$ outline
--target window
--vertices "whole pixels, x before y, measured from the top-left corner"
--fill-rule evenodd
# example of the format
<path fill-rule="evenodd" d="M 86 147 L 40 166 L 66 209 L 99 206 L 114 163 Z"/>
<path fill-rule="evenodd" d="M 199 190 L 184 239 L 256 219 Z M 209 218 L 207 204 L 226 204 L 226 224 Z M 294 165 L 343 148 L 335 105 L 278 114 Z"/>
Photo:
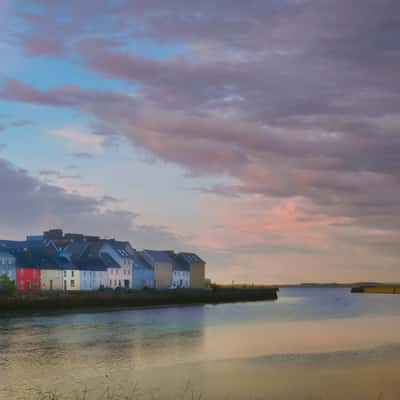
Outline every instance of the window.
<path fill-rule="evenodd" d="M 110 280 L 110 286 L 112 286 L 112 280 Z"/>
<path fill-rule="evenodd" d="M 121 280 L 119 280 L 119 282 L 118 286 L 121 287 Z"/>
<path fill-rule="evenodd" d="M 117 286 L 117 282 L 118 281 L 114 280 L 114 286 Z"/>
<path fill-rule="evenodd" d="M 74 271 L 71 271 L 71 277 L 74 277 Z M 72 282 L 72 281 L 71 280 L 71 282 Z"/>
<path fill-rule="evenodd" d="M 65 270 L 63 274 L 64 274 L 64 277 L 66 277 L 67 273 Z"/>

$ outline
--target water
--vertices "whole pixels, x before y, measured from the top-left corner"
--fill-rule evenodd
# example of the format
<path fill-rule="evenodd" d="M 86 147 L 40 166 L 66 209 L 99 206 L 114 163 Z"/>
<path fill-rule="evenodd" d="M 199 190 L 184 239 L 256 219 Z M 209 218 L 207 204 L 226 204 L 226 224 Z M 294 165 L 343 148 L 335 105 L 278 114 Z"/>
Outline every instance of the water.
<path fill-rule="evenodd" d="M 36 399 L 39 392 L 50 390 L 62 394 L 74 395 L 86 390 L 89 399 L 99 398 L 108 390 L 122 395 L 136 389 L 136 398 L 192 398 L 192 394 L 202 394 L 204 399 L 400 399 L 400 296 L 350 294 L 348 289 L 281 289 L 278 301 L 182 307 L 148 308 L 125 311 L 40 316 L 17 318 L 0 318 L 0 399 Z"/>

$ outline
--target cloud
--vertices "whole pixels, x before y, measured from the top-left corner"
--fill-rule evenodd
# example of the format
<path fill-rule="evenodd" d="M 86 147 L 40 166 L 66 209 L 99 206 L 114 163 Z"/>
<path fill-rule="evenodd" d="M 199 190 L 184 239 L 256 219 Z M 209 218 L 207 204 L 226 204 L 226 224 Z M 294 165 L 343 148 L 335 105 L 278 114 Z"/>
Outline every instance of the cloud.
<path fill-rule="evenodd" d="M 72 156 L 81 159 L 90 159 L 94 158 L 94 154 L 93 154 L 86 152 L 79 152 L 77 153 L 71 153 Z"/>
<path fill-rule="evenodd" d="M 15 12 L 13 17 L 23 21 L 25 32 L 13 32 L 27 55 L 64 57 L 104 79 L 123 81 L 125 91 L 90 90 L 74 85 L 39 89 L 18 80 L 5 79 L 0 86 L 0 98 L 4 100 L 73 109 L 87 115 L 93 123 L 95 135 L 61 134 L 74 148 L 71 152 L 81 158 L 91 157 L 90 147 L 101 149 L 105 140 L 121 136 L 163 162 L 180 165 L 190 176 L 211 175 L 228 178 L 230 183 L 201 188 L 202 196 L 218 200 L 247 202 L 247 198 L 261 199 L 255 219 L 242 215 L 237 228 L 247 227 L 256 247 L 268 244 L 268 236 L 275 226 L 283 226 L 287 232 L 296 232 L 298 228 L 327 239 L 327 243 L 358 243 L 358 237 L 369 237 L 365 243 L 382 242 L 382 236 L 389 242 L 400 235 L 400 75 L 400 34 L 399 25 L 400 3 L 392 0 L 339 0 L 331 1 L 309 0 L 255 1 L 251 3 L 206 0 L 199 3 L 179 0 L 114 2 L 98 0 L 95 5 L 72 0 L 67 2 L 43 2 L 40 14 Z M 181 46 L 183 51 L 172 51 L 167 57 L 156 57 L 136 51 L 132 43 L 150 44 L 158 48 Z M 288 211 L 287 204 L 295 204 L 296 219 Z M 272 247 L 276 249 L 289 238 L 284 235 Z M 257 242 L 257 235 L 263 236 L 263 243 Z M 258 222 L 266 233 L 261 235 Z"/>
<path fill-rule="evenodd" d="M 116 237 L 131 240 L 133 246 L 141 247 L 159 245 L 169 246 L 180 242 L 178 238 L 164 227 L 147 226 L 136 222 L 138 215 L 128 210 L 106 208 L 104 198 L 99 199 L 91 197 L 68 193 L 63 189 L 55 185 L 45 183 L 31 176 L 24 170 L 16 167 L 3 159 L 0 159 L 0 185 L 3 189 L 0 198 L 0 218 L 2 222 L 0 229 L 0 236 L 4 238 L 21 238 L 30 233 L 40 232 L 51 227 L 61 227 L 68 231 L 74 231 Z M 55 170 L 42 171 L 42 175 L 58 175 Z"/>
<path fill-rule="evenodd" d="M 64 179 L 80 179 L 81 177 L 80 175 L 76 174 L 64 174 L 56 170 L 48 169 L 44 169 L 39 171 L 39 175 L 43 177 L 51 178 Z"/>
<path fill-rule="evenodd" d="M 46 106 L 61 107 L 80 107 L 89 111 L 92 103 L 100 104 L 117 103 L 126 102 L 126 96 L 116 92 L 112 92 L 92 90 L 83 90 L 77 85 L 71 85 L 45 91 L 35 89 L 33 86 L 18 81 L 14 79 L 8 79 L 3 81 L 0 90 L 0 96 L 3 100 L 20 101 Z"/>
<path fill-rule="evenodd" d="M 61 138 L 65 140 L 67 147 L 70 151 L 76 151 L 83 159 L 82 154 L 87 154 L 92 155 L 97 154 L 101 152 L 105 144 L 105 138 L 85 131 L 78 127 L 63 127 L 65 128 L 57 129 L 50 131 L 50 135 L 52 136 Z M 86 149 L 86 151 L 81 151 Z"/>

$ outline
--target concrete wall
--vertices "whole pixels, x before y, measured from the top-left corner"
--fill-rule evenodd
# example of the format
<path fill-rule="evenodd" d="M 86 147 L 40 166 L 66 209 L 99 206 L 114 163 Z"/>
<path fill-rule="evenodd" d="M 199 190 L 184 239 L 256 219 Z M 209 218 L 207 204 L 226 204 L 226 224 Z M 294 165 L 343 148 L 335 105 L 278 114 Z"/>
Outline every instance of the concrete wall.
<path fill-rule="evenodd" d="M 172 264 L 168 263 L 155 262 L 154 266 L 154 270 L 155 286 L 158 289 L 162 289 L 169 288 L 171 284 L 172 278 Z"/>
<path fill-rule="evenodd" d="M 192 263 L 194 264 L 190 264 L 190 288 L 204 288 L 205 286 L 205 264 L 203 263 Z"/>
<path fill-rule="evenodd" d="M 40 277 L 41 277 L 41 289 L 44 290 L 63 290 L 63 271 L 61 270 L 42 269 Z"/>

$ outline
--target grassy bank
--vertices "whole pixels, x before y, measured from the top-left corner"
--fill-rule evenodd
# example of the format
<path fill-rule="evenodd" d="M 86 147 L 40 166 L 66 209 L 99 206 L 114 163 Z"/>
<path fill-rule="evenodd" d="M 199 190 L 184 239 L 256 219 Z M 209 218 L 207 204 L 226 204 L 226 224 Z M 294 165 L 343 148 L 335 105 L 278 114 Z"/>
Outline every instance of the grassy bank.
<path fill-rule="evenodd" d="M 277 289 L 272 288 L 254 289 L 220 288 L 199 290 L 194 289 L 164 290 L 163 291 L 151 290 L 124 292 L 105 291 L 87 292 L 46 292 L 22 294 L 17 294 L 10 296 L 0 296 L 0 314 L 16 312 L 29 312 L 83 309 L 135 307 L 169 305 L 202 304 L 212 303 L 210 304 L 251 301 L 277 300 Z"/>

